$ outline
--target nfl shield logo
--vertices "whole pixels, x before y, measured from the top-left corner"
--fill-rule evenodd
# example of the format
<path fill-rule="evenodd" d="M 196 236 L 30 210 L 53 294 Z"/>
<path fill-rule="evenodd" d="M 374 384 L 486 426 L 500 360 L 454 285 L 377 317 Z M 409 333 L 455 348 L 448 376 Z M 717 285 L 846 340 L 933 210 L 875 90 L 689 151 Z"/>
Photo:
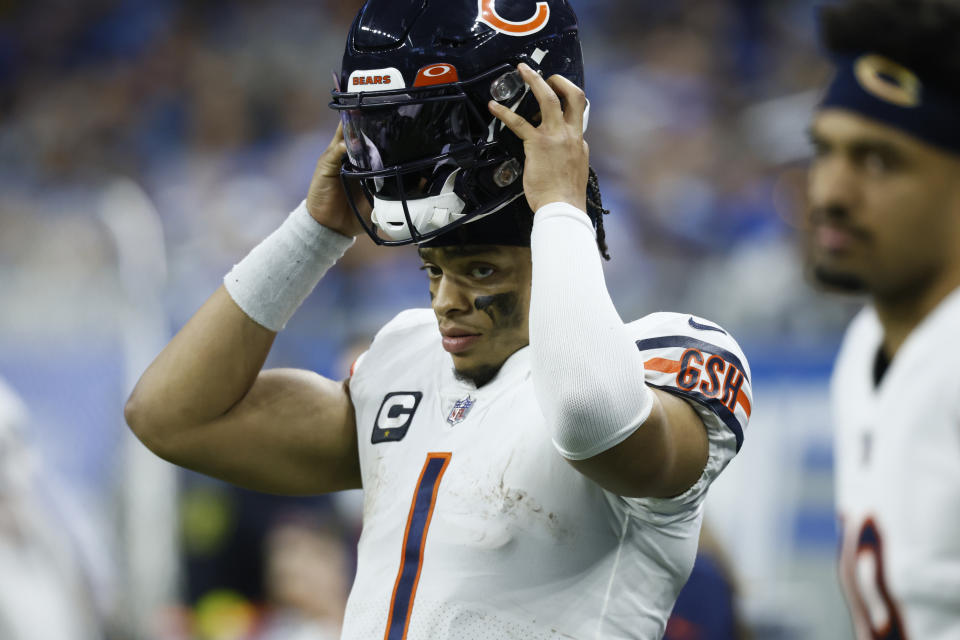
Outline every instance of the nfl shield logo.
<path fill-rule="evenodd" d="M 454 426 L 465 420 L 475 403 L 475 401 L 468 395 L 465 399 L 457 401 L 454 405 L 447 419 L 449 424 Z"/>

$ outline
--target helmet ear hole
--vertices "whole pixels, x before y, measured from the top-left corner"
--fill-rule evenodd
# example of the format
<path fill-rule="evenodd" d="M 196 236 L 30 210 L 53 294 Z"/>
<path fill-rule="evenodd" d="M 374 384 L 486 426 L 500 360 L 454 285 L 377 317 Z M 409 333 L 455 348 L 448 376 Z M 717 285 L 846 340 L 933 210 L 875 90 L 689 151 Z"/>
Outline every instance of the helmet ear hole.
<path fill-rule="evenodd" d="M 515 158 L 511 158 L 498 167 L 493 176 L 493 180 L 496 185 L 501 188 L 505 188 L 515 183 L 521 177 L 523 169 L 519 161 Z"/>
<path fill-rule="evenodd" d="M 490 93 L 492 98 L 498 102 L 503 103 L 507 103 L 513 99 L 523 91 L 525 84 L 518 71 L 511 71 L 502 75 L 491 83 Z"/>

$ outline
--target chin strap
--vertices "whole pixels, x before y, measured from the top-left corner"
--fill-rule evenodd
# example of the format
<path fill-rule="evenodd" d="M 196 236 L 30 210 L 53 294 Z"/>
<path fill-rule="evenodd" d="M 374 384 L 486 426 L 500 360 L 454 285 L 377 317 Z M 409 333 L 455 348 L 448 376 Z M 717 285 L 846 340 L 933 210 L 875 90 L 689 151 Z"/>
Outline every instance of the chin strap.
<path fill-rule="evenodd" d="M 422 198 L 405 200 L 410 219 L 418 233 L 425 234 L 433 232 L 457 221 L 462 217 L 466 204 L 454 191 L 456 180 L 461 169 L 457 169 L 448 176 L 439 194 Z M 390 200 L 374 197 L 374 207 L 372 220 L 382 232 L 392 240 L 399 241 L 409 240 L 414 236 L 408 226 L 403 200 Z"/>

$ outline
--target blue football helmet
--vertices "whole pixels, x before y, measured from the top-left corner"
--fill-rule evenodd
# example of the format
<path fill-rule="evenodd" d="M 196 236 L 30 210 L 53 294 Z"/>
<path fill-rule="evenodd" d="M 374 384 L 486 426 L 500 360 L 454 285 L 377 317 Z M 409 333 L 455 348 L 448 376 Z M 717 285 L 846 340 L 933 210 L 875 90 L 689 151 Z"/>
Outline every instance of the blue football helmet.
<path fill-rule="evenodd" d="M 353 23 L 331 107 L 340 112 L 348 152 L 341 173 L 348 195 L 352 183 L 359 182 L 373 209 L 372 227 L 364 221 L 351 194 L 351 205 L 375 243 L 392 246 L 424 243 L 467 223 L 510 208 L 524 206 L 522 179 L 524 156 L 522 142 L 490 113 L 486 104 L 494 99 L 535 123 L 540 112 L 537 102 L 515 69 L 523 61 L 546 77 L 561 74 L 583 89 L 584 75 L 577 19 L 567 0 L 368 0 Z"/>

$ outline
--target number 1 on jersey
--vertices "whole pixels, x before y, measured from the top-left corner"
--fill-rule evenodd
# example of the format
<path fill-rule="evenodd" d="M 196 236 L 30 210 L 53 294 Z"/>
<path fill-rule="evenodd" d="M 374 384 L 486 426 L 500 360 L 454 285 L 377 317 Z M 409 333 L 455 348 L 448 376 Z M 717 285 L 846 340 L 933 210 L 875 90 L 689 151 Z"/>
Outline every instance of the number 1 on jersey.
<path fill-rule="evenodd" d="M 452 453 L 429 453 L 416 486 L 405 531 L 401 557 L 401 562 L 391 600 L 387 627 L 384 640 L 403 640 L 406 635 L 421 570 L 426 539 L 433 513 L 441 480 L 449 464 Z"/>

